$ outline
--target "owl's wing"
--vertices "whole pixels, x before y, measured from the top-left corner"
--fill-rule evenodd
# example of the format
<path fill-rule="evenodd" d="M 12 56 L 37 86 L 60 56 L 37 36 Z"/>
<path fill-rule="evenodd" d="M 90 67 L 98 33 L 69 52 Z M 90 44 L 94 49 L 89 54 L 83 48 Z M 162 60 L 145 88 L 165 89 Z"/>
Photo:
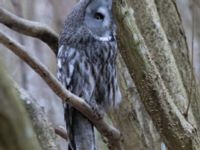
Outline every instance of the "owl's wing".
<path fill-rule="evenodd" d="M 89 80 L 83 80 L 84 75 L 85 76 L 89 76 L 88 71 L 84 72 L 86 70 L 82 63 L 80 54 L 78 50 L 74 48 L 72 48 L 68 46 L 60 46 L 58 53 L 57 60 L 58 69 L 57 74 L 58 79 L 68 90 L 77 95 L 80 96 L 82 95 L 85 98 L 90 97 L 88 93 L 89 90 L 85 90 L 87 86 L 91 85 L 90 84 Z M 69 134 L 70 144 L 69 150 L 74 149 L 80 150 L 83 149 L 90 150 L 94 150 L 95 144 L 95 138 L 94 133 L 93 126 L 88 119 L 84 117 L 81 113 L 69 105 L 65 103 L 64 102 L 65 116 L 66 126 Z"/>
<path fill-rule="evenodd" d="M 74 72 L 75 69 L 74 69 L 76 58 L 76 49 L 72 48 L 68 46 L 61 45 L 58 51 L 57 60 L 57 77 L 60 82 L 65 86 L 65 88 L 71 91 L 72 90 L 71 87 L 73 83 L 71 83 Z M 72 130 L 72 114 L 73 108 L 69 105 L 65 103 L 63 103 L 64 107 L 65 118 L 66 122 L 67 130 L 71 132 Z"/>
<path fill-rule="evenodd" d="M 76 51 L 74 48 L 72 48 L 65 46 L 61 45 L 63 46 L 60 46 L 58 53 L 57 60 L 57 67 L 58 65 L 57 76 L 58 79 L 68 90 L 69 88 L 73 73 L 74 73 L 74 64 L 76 60 L 75 61 Z"/>

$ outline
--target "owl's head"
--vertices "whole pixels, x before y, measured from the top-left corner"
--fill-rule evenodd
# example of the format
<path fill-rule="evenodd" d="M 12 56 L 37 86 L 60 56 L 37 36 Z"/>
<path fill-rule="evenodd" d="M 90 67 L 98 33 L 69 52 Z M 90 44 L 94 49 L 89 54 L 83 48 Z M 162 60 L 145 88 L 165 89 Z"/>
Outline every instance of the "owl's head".
<path fill-rule="evenodd" d="M 106 41 L 111 39 L 113 35 L 112 34 L 114 26 L 113 22 L 112 13 L 112 0 L 92 0 L 87 6 L 85 12 L 84 21 L 84 25 L 90 30 L 92 35 L 101 40 L 105 40 Z"/>
<path fill-rule="evenodd" d="M 116 27 L 113 21 L 112 10 L 112 0 L 80 0 L 69 15 L 65 21 L 65 26 L 62 32 L 60 37 L 59 44 L 64 44 L 64 43 L 68 44 L 77 45 L 76 42 L 78 41 L 82 41 L 82 44 L 84 40 L 88 40 L 87 36 L 88 37 L 90 38 L 91 36 L 96 39 L 100 41 L 110 41 L 115 38 L 115 29 Z"/>

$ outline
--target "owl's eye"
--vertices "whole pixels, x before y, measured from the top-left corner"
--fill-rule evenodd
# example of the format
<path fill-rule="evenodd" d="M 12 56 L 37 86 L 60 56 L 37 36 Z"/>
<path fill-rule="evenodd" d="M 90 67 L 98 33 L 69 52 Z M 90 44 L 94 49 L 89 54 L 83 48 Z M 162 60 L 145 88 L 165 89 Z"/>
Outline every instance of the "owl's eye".
<path fill-rule="evenodd" d="M 96 12 L 94 16 L 95 19 L 99 20 L 103 20 L 104 19 L 104 15 L 98 12 Z"/>

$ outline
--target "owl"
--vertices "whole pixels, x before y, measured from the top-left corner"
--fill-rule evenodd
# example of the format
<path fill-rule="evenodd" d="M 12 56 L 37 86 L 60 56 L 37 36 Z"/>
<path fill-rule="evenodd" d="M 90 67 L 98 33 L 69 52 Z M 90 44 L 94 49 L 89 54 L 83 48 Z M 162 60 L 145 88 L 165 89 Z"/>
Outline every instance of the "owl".
<path fill-rule="evenodd" d="M 59 43 L 59 48 L 57 58 L 57 64 L 58 68 L 57 75 L 58 79 L 69 91 L 82 98 L 93 108 L 103 109 L 105 111 L 112 107 L 116 106 L 121 101 L 121 95 L 117 79 L 116 64 L 116 60 L 118 52 L 116 38 L 116 26 L 113 19 L 112 12 L 112 0 L 81 0 L 74 8 L 67 18 L 65 22 L 64 28 L 60 36 Z M 68 104 L 64 104 L 66 125 L 70 140 L 69 145 L 69 150 L 96 150 L 94 130 L 92 123 L 77 110 Z"/>

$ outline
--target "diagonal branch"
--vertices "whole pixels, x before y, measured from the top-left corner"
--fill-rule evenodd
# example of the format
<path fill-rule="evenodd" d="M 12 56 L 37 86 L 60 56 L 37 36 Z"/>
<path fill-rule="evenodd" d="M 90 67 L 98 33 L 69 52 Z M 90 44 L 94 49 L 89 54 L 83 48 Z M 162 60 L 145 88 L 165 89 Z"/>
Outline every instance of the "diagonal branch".
<path fill-rule="evenodd" d="M 115 128 L 106 123 L 104 119 L 95 114 L 87 103 L 81 98 L 73 94 L 64 88 L 57 80 L 52 73 L 51 73 L 47 70 L 45 66 L 40 63 L 34 58 L 33 58 L 28 54 L 23 46 L 13 40 L 12 39 L 1 32 L 0 33 L 0 42 L 8 48 L 23 60 L 37 73 L 40 75 L 53 91 L 65 102 L 71 105 L 82 113 L 95 125 L 97 129 L 101 134 L 107 138 L 110 145 L 119 149 L 121 149 L 120 140 L 120 132 Z"/>
<path fill-rule="evenodd" d="M 195 126 L 192 122 L 187 121 L 175 103 L 173 98 L 166 86 L 163 80 L 164 73 L 161 74 L 156 64 L 153 56 L 161 56 L 161 54 L 157 55 L 152 55 L 140 31 L 138 27 L 138 23 L 134 17 L 133 9 L 129 7 L 125 0 L 122 2 L 117 1 L 115 7 L 115 15 L 117 16 L 118 34 L 120 38 L 119 43 L 120 49 L 124 50 L 123 51 L 122 56 L 123 56 L 129 70 L 131 76 L 135 82 L 138 92 L 140 93 L 141 99 L 145 107 L 152 119 L 154 124 L 159 132 L 164 141 L 169 149 L 187 150 L 192 149 L 197 145 L 199 148 L 199 141 L 198 143 L 199 136 L 197 132 L 195 132 Z M 144 0 L 146 1 L 141 4 L 145 4 L 145 8 L 149 0 Z M 155 4 L 148 4 L 148 8 L 145 9 L 149 10 L 151 6 Z M 147 19 L 144 21 L 150 20 L 151 23 L 156 19 Z M 169 58 L 173 56 L 169 55 L 164 57 Z M 161 33 L 157 37 L 161 38 Z M 183 85 L 180 85 L 179 89 Z M 141 16 L 144 18 L 145 15 Z M 152 1 L 148 3 L 153 3 Z M 172 68 L 175 66 L 171 66 Z M 123 3 L 123 5 L 120 4 Z"/>
<path fill-rule="evenodd" d="M 54 130 L 47 117 L 47 115 L 42 109 L 34 98 L 30 95 L 23 89 L 21 88 L 13 81 L 14 85 L 14 87 L 16 90 L 20 100 L 22 101 L 28 113 L 29 119 L 30 117 L 35 133 L 36 131 L 37 138 L 39 142 L 42 149 L 47 150 L 58 150 L 58 149 L 55 142 L 55 138 L 56 136 Z"/>
<path fill-rule="evenodd" d="M 64 127 L 56 127 L 54 130 L 57 135 L 58 135 L 67 141 L 69 140 L 69 136 L 67 132 L 62 128 Z"/>
<path fill-rule="evenodd" d="M 38 22 L 29 21 L 19 17 L 9 12 L 1 7 L 0 8 L 0 23 L 1 23 L 5 25 L 11 29 L 16 31 L 25 35 L 31 36 L 39 39 L 46 43 L 55 53 L 57 53 L 58 45 L 58 34 L 56 33 L 51 29 L 47 26 Z"/>
<path fill-rule="evenodd" d="M 34 131 L 31 125 L 31 123 L 28 115 L 20 100 L 19 96 L 17 96 L 16 92 L 11 84 L 11 82 L 8 77 L 8 76 L 5 72 L 5 70 L 1 63 L 0 68 L 0 78 L 1 76 L 0 85 L 0 136 L 0 149 L 3 150 L 18 150 L 43 150 L 40 145 L 37 139 Z"/>

